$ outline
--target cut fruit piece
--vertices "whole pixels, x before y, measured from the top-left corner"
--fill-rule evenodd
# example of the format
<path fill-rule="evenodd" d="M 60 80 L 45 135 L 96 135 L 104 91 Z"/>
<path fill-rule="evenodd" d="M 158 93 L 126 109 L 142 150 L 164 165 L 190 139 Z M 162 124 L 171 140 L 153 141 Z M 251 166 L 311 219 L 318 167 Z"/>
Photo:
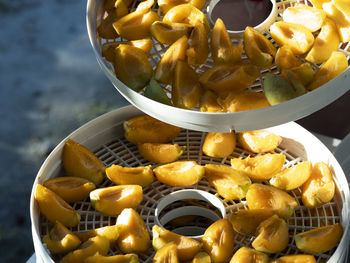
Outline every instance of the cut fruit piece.
<path fill-rule="evenodd" d="M 290 69 L 298 66 L 301 65 L 302 61 L 297 57 L 295 55 L 292 51 L 288 45 L 284 45 L 278 49 L 276 54 L 275 61 L 279 68 L 282 69 Z"/>
<path fill-rule="evenodd" d="M 207 0 L 157 0 L 158 5 L 159 7 L 165 15 L 171 8 L 172 8 L 178 5 L 183 4 L 189 3 L 199 9 L 202 9 L 206 1 Z"/>
<path fill-rule="evenodd" d="M 238 249 L 233 256 L 230 261 L 230 263 L 269 263 L 269 259 L 268 255 L 264 254 L 264 253 L 251 248 L 246 247 L 242 247 Z"/>
<path fill-rule="evenodd" d="M 170 99 L 167 95 L 167 93 L 162 87 L 156 80 L 152 78 L 146 88 L 144 92 L 144 96 L 148 98 L 167 105 L 172 105 L 172 103 Z"/>
<path fill-rule="evenodd" d="M 150 31 L 152 35 L 158 42 L 169 45 L 173 44 L 177 40 L 184 35 L 188 37 L 193 29 L 193 26 L 183 23 L 177 23 L 160 21 L 156 21 L 150 26 Z"/>
<path fill-rule="evenodd" d="M 280 172 L 276 174 L 270 179 L 269 183 L 274 186 L 281 189 L 286 190 L 292 190 L 297 188 L 304 184 L 307 181 L 311 174 L 312 167 L 312 163 L 309 161 L 304 161 L 304 162 L 297 164 L 285 169 Z"/>
<path fill-rule="evenodd" d="M 248 156 L 248 157 L 243 159 L 241 158 L 231 158 L 231 164 L 232 168 L 245 173 L 252 179 L 261 181 L 262 180 L 268 180 L 277 173 L 280 172 L 284 164 L 286 157 L 284 154 L 276 154 L 266 153 L 268 154 L 260 155 L 253 157 Z"/>
<path fill-rule="evenodd" d="M 191 262 L 192 263 L 211 263 L 211 259 L 209 255 L 205 252 L 199 252 L 199 253 L 195 255 L 195 256 Z"/>
<path fill-rule="evenodd" d="M 153 259 L 153 263 L 179 263 L 178 253 L 177 249 L 177 245 L 173 242 L 171 242 L 166 244 L 158 250 L 156 252 Z"/>
<path fill-rule="evenodd" d="M 210 183 L 217 191 L 219 195 L 228 200 L 240 200 L 244 198 L 251 184 L 251 181 L 247 175 L 243 173 L 228 166 L 222 165 L 207 164 L 205 167 L 205 175 Z"/>
<path fill-rule="evenodd" d="M 194 161 L 179 161 L 163 165 L 157 167 L 153 170 L 155 175 L 159 181 L 165 184 L 176 187 L 182 187 L 189 186 L 195 184 L 204 176 L 205 170 L 203 166 L 199 165 Z"/>
<path fill-rule="evenodd" d="M 269 263 L 316 263 L 316 260 L 314 256 L 312 255 L 300 254 L 296 254 L 298 255 L 291 255 L 283 256 L 274 260 L 273 260 Z"/>
<path fill-rule="evenodd" d="M 204 25 L 200 23 L 199 23 L 194 26 L 194 27 L 189 38 L 188 44 L 189 42 L 188 48 L 186 52 L 187 57 L 187 61 L 189 65 L 199 65 L 204 64 L 208 57 L 209 53 L 209 49 L 208 38 L 206 29 Z"/>
<path fill-rule="evenodd" d="M 140 143 L 142 144 L 138 144 L 138 150 L 142 157 L 149 161 L 160 164 L 170 163 L 171 162 L 175 162 L 184 152 L 186 148 L 185 146 L 180 146 L 177 144 L 168 144 L 148 143 Z M 153 172 L 152 175 L 153 177 Z"/>
<path fill-rule="evenodd" d="M 153 172 L 151 168 L 151 166 L 129 167 L 125 167 L 118 165 L 113 164 L 113 165 L 107 168 L 106 170 L 106 174 L 109 179 L 114 183 L 117 185 L 131 185 L 135 184 L 144 187 L 150 184 L 154 181 L 154 177 Z"/>
<path fill-rule="evenodd" d="M 138 255 L 136 254 L 115 255 L 111 256 L 105 256 L 101 255 L 98 253 L 96 253 L 96 254 L 85 259 L 84 263 L 139 263 Z"/>
<path fill-rule="evenodd" d="M 106 226 L 86 231 L 77 232 L 73 233 L 83 242 L 87 241 L 90 238 L 97 236 L 97 235 L 106 237 L 112 245 L 118 238 L 120 233 L 120 229 L 117 225 L 113 225 L 111 226 Z"/>
<path fill-rule="evenodd" d="M 324 226 L 300 233 L 295 235 L 294 237 L 297 247 L 302 251 L 308 253 L 323 253 L 328 251 L 335 247 L 340 240 L 342 236 L 343 232 L 343 228 L 338 222 L 337 224 Z"/>
<path fill-rule="evenodd" d="M 282 138 L 279 136 L 270 132 L 265 131 L 261 130 L 257 130 L 253 131 L 241 132 L 237 134 L 237 139 L 241 146 L 245 149 L 254 153 L 263 153 L 275 150 L 280 144 L 282 142 Z"/>
<path fill-rule="evenodd" d="M 202 148 L 203 153 L 208 156 L 216 158 L 223 158 L 227 157 L 231 154 L 232 154 L 236 146 L 236 139 L 235 132 L 227 133 L 220 133 L 208 132 L 205 137 L 204 140 Z"/>

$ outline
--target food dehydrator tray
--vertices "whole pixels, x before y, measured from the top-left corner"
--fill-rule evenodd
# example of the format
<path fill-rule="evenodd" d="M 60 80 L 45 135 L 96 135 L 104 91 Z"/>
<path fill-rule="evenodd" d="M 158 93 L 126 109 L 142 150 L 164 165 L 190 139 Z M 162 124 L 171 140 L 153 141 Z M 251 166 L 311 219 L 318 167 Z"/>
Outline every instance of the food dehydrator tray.
<path fill-rule="evenodd" d="M 100 38 L 96 32 L 96 28 L 100 23 L 104 15 L 103 6 L 103 0 L 88 0 L 87 5 L 87 25 L 89 37 L 98 62 L 105 74 L 122 96 L 123 96 L 132 104 L 147 114 L 165 122 L 187 129 L 202 131 L 227 132 L 234 130 L 241 131 L 260 129 L 275 126 L 284 123 L 297 120 L 309 115 L 326 106 L 347 92 L 350 88 L 348 77 L 350 72 L 349 68 L 337 77 L 324 85 L 314 90 L 303 95 L 280 104 L 259 109 L 239 112 L 216 113 L 202 112 L 197 109 L 188 110 L 166 105 L 152 100 L 129 88 L 118 79 L 116 77 L 113 70 L 113 66 L 101 56 L 101 47 L 107 40 Z M 160 43 L 152 38 L 153 44 L 153 48 L 149 56 L 152 65 L 155 67 L 160 58 L 167 48 L 167 46 Z M 267 70 L 262 70 L 258 79 L 249 89 L 256 91 L 262 91 L 261 84 L 264 76 L 270 72 L 277 73 L 278 69 L 274 66 Z M 277 0 L 276 4 L 279 15 L 292 3 L 297 2 L 310 4 L 309 0 Z M 210 55 L 205 64 L 196 67 L 196 71 L 200 74 L 214 65 Z M 346 54 L 349 61 L 350 47 L 349 43 L 344 43 L 339 46 L 339 50 Z M 140 1 L 135 0 L 129 9 L 133 11 Z M 242 39 L 232 37 L 233 43 L 242 42 Z M 165 87 L 169 97 L 171 93 L 171 86 Z M 208 0 L 205 7 L 201 10 L 206 14 L 206 8 L 210 1 Z M 156 5 L 152 9 L 161 14 Z M 268 32 L 264 32 L 271 41 L 272 39 Z M 243 52 L 242 59 L 248 59 Z M 276 21 L 282 19 L 278 15 Z"/>
<path fill-rule="evenodd" d="M 267 130 L 283 137 L 283 142 L 274 152 L 286 154 L 285 167 L 292 165 L 304 160 L 315 162 L 323 161 L 330 166 L 337 188 L 336 195 L 332 201 L 318 208 L 307 208 L 302 205 L 300 195 L 300 189 L 288 192 L 297 199 L 299 204 L 292 217 L 288 219 L 290 241 L 288 247 L 280 253 L 270 255 L 271 259 L 283 255 L 301 253 L 296 247 L 293 238 L 294 234 L 327 224 L 341 223 L 344 229 L 344 233 L 340 242 L 337 247 L 325 253 L 314 255 L 318 262 L 325 262 L 334 263 L 345 262 L 346 255 L 348 248 L 349 210 L 349 189 L 344 173 L 334 157 L 326 147 L 314 136 L 296 123 L 293 122 L 267 129 Z M 136 146 L 124 139 L 123 121 L 143 113 L 131 105 L 103 115 L 91 121 L 75 131 L 67 137 L 72 139 L 82 144 L 96 154 L 107 167 L 113 164 L 132 167 L 149 165 L 156 166 L 141 157 Z M 42 237 L 48 232 L 52 225 L 40 213 L 34 198 L 35 189 L 36 185 L 54 177 L 64 175 L 61 158 L 62 151 L 65 141 L 64 139 L 52 152 L 45 161 L 39 171 L 34 183 L 31 198 L 31 210 L 32 232 L 36 256 L 46 262 L 58 262 L 58 257 L 52 257 L 41 241 Z M 154 217 L 155 209 L 159 200 L 170 193 L 183 189 L 198 189 L 216 195 L 222 202 L 226 209 L 226 214 L 239 208 L 246 207 L 244 199 L 240 202 L 230 202 L 220 198 L 206 180 L 202 179 L 198 184 L 188 187 L 170 187 L 157 180 L 143 189 L 143 200 L 136 209 L 144 219 L 150 232 L 155 222 Z M 211 163 L 230 165 L 230 158 L 252 154 L 237 146 L 232 155 L 224 159 L 211 158 L 202 154 L 201 149 L 205 133 L 197 131 L 183 129 L 174 142 L 187 147 L 180 160 L 193 160 L 202 165 Z M 106 216 L 94 210 L 88 199 L 83 201 L 74 203 L 73 207 L 81 214 L 81 223 L 76 227 L 70 229 L 74 231 L 81 231 L 114 224 L 117 217 Z M 236 250 L 242 246 L 249 246 L 254 238 L 236 233 L 234 242 Z M 139 255 L 140 262 L 152 262 L 153 248 Z M 116 246 L 111 246 L 109 256 L 119 252 Z M 99 187 L 113 185 L 107 178 Z"/>

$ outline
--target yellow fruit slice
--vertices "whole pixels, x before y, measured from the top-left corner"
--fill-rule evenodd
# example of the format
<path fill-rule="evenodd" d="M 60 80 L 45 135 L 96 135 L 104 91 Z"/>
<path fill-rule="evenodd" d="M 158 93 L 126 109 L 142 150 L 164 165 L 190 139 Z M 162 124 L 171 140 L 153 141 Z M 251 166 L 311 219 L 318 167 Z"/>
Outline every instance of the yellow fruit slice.
<path fill-rule="evenodd" d="M 258 263 L 267 263 L 269 262 L 269 258 L 268 255 L 264 254 L 264 253 L 251 248 L 246 247 L 242 247 L 238 249 L 233 256 L 230 261 L 230 263 L 243 263 L 247 262 Z"/>
<path fill-rule="evenodd" d="M 151 166 L 129 167 L 125 167 L 118 165 L 113 164 L 112 166 L 106 168 L 106 174 L 108 178 L 109 179 L 114 183 L 117 185 L 130 185 L 135 184 L 144 187 L 150 184 L 154 181 L 154 177 L 153 172 L 151 168 Z"/>
<path fill-rule="evenodd" d="M 204 140 L 202 148 L 203 153 L 208 156 L 216 158 L 224 158 L 232 154 L 236 146 L 236 139 L 235 132 L 227 133 L 220 133 L 208 132 L 205 137 Z"/>
<path fill-rule="evenodd" d="M 150 31 L 152 35 L 158 42 L 169 45 L 173 44 L 177 40 L 184 35 L 188 37 L 193 29 L 193 26 L 183 23 L 177 23 L 160 21 L 156 21 L 150 26 Z"/>
<path fill-rule="evenodd" d="M 177 245 L 173 242 L 171 242 L 166 244 L 158 250 L 157 250 L 155 255 L 153 259 L 153 263 L 179 263 L 178 253 L 177 249 Z"/>
<path fill-rule="evenodd" d="M 76 236 L 83 242 L 84 242 L 93 237 L 97 236 L 97 235 L 106 237 L 110 243 L 114 243 L 118 238 L 120 233 L 120 229 L 117 225 L 113 225 L 111 226 L 107 226 L 101 227 L 86 231 L 76 232 L 75 233 Z"/>
<path fill-rule="evenodd" d="M 290 46 L 287 45 L 280 47 L 277 51 L 275 59 L 275 61 L 276 63 L 280 69 L 290 69 L 301 65 L 302 61 L 297 57 L 295 55 L 289 47 Z"/>
<path fill-rule="evenodd" d="M 211 263 L 211 259 L 209 255 L 205 252 L 199 252 L 199 253 L 195 255 L 195 256 L 191 262 L 192 263 Z"/>
<path fill-rule="evenodd" d="M 280 144 L 282 142 L 282 138 L 279 136 L 270 132 L 265 131 L 261 130 L 255 130 L 253 131 L 241 132 L 237 134 L 237 139 L 241 146 L 245 149 L 254 153 L 263 153 L 275 150 Z"/>
<path fill-rule="evenodd" d="M 157 167 L 153 170 L 156 177 L 159 181 L 165 184 L 172 186 L 181 186 L 179 187 L 189 186 L 195 184 L 204 176 L 205 170 L 203 166 L 199 165 L 194 161 L 178 161 L 171 163 L 162 165 Z"/>
<path fill-rule="evenodd" d="M 340 240 L 342 236 L 343 232 L 343 227 L 338 222 L 337 224 L 324 226 L 300 233 L 295 235 L 294 237 L 297 247 L 302 251 L 308 253 L 323 253 L 328 251 L 335 247 Z"/>
<path fill-rule="evenodd" d="M 296 255 L 291 255 L 283 256 L 274 260 L 273 260 L 269 263 L 316 263 L 316 259 L 315 258 L 313 255 L 302 254 L 298 254 Z"/>
<path fill-rule="evenodd" d="M 140 143 L 142 144 L 138 144 L 138 150 L 142 157 L 149 161 L 160 164 L 163 164 L 173 162 L 177 160 L 184 152 L 186 148 L 186 146 L 180 146 L 177 144 L 168 144 L 148 143 Z"/>
<path fill-rule="evenodd" d="M 136 254 L 115 255 L 111 256 L 104 256 L 98 253 L 96 253 L 96 254 L 85 259 L 84 263 L 139 263 L 138 255 Z"/>
<path fill-rule="evenodd" d="M 312 167 L 312 163 L 309 161 L 304 161 L 304 162 L 297 164 L 285 169 L 280 172 L 276 174 L 270 179 L 269 183 L 274 186 L 285 190 L 292 190 L 297 188 L 304 184 L 307 181 L 311 174 Z"/>
<path fill-rule="evenodd" d="M 268 153 L 266 154 L 253 157 L 248 156 L 248 157 L 243 159 L 241 158 L 231 158 L 231 164 L 232 168 L 245 173 L 253 180 L 267 180 L 277 173 L 280 172 L 284 164 L 286 158 L 284 154 L 272 154 Z"/>

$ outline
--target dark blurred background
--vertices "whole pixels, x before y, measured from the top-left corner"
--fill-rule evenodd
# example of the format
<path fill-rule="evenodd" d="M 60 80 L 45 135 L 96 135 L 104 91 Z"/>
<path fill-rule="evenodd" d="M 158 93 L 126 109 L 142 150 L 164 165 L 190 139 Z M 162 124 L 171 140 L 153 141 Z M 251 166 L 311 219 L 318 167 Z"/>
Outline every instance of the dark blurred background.
<path fill-rule="evenodd" d="M 70 133 L 88 121 L 108 111 L 128 104 L 126 100 L 120 96 L 99 68 L 90 45 L 86 29 L 85 14 L 87 1 L 77 0 L 0 0 L 0 21 L 1 27 L 0 50 L 0 165 L 1 170 L 0 183 L 0 262 L 25 262 L 34 252 L 31 234 L 31 225 L 29 215 L 29 202 L 33 181 L 42 163 L 53 148 Z M 308 129 L 325 135 L 341 139 L 350 131 L 350 122 L 348 116 L 350 112 L 350 92 L 326 108 L 298 122 Z"/>

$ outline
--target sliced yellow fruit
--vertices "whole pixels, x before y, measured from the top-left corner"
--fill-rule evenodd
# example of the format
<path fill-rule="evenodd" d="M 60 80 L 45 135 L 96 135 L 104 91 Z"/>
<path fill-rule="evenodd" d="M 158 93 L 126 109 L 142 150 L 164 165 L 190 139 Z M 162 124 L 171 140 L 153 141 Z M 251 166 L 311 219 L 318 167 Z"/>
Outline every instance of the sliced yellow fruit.
<path fill-rule="evenodd" d="M 112 166 L 106 168 L 106 174 L 108 178 L 109 179 L 114 183 L 117 185 L 128 185 L 135 184 L 144 187 L 150 184 L 154 181 L 154 177 L 153 172 L 151 168 L 151 166 L 129 167 L 125 167 L 118 165 L 113 164 Z"/>
<path fill-rule="evenodd" d="M 291 255 L 283 256 L 274 260 L 271 261 L 271 263 L 316 263 L 316 260 L 314 256 L 312 255 L 302 254 L 298 254 L 296 255 Z"/>
<path fill-rule="evenodd" d="M 261 130 L 255 130 L 253 131 L 241 132 L 237 134 L 237 139 L 243 148 L 254 153 L 263 153 L 275 150 L 280 144 L 282 142 L 282 138 L 279 136 L 270 132 L 265 131 Z"/>
<path fill-rule="evenodd" d="M 267 263 L 269 262 L 269 258 L 268 255 L 264 254 L 264 253 L 251 248 L 246 247 L 242 247 L 238 249 L 233 256 L 230 261 L 230 263 Z"/>
<path fill-rule="evenodd" d="M 117 225 L 114 225 L 110 226 L 106 226 L 93 229 L 86 231 L 75 232 L 74 234 L 83 242 L 84 242 L 93 237 L 97 236 L 97 235 L 106 237 L 110 243 L 114 243 L 118 238 L 120 233 L 120 229 Z"/>
<path fill-rule="evenodd" d="M 104 256 L 98 253 L 96 253 L 96 254 L 85 259 L 84 263 L 139 263 L 138 255 L 136 254 L 115 255 L 111 256 Z"/>
<path fill-rule="evenodd" d="M 202 148 L 203 153 L 208 156 L 216 158 L 224 158 L 232 154 L 236 146 L 236 139 L 235 132 L 227 133 L 222 133 L 208 132 L 205 137 L 204 140 Z"/>
<path fill-rule="evenodd" d="M 192 263 L 211 263 L 211 259 L 208 253 L 204 252 L 199 252 L 199 253 L 195 255 L 195 256 L 191 262 Z"/>
<path fill-rule="evenodd" d="M 155 255 L 153 259 L 153 263 L 179 263 L 178 253 L 177 246 L 174 242 L 170 242 L 161 247 L 159 250 L 157 250 Z"/>
<path fill-rule="evenodd" d="M 186 148 L 186 146 L 180 146 L 177 144 L 169 144 L 149 143 L 140 143 L 142 144 L 138 144 L 138 150 L 142 157 L 149 161 L 160 164 L 163 164 L 173 162 L 177 160 L 184 152 Z"/>

